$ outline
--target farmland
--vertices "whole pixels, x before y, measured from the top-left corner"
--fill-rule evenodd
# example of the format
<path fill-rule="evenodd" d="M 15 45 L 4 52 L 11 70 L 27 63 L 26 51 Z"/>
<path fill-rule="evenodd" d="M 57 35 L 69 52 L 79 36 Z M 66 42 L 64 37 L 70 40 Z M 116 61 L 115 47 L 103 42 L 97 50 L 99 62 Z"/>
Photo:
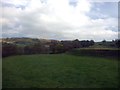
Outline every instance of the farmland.
<path fill-rule="evenodd" d="M 118 86 L 118 60 L 106 58 L 89 56 L 79 56 L 68 54 L 39 54 L 37 55 L 24 55 L 12 56 L 4 58 L 3 59 L 3 88 L 117 88 Z"/>

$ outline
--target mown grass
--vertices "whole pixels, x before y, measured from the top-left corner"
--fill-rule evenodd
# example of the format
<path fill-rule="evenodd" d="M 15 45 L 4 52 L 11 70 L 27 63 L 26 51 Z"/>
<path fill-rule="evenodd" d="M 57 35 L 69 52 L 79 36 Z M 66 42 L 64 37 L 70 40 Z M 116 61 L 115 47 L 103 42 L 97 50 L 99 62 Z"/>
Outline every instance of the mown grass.
<path fill-rule="evenodd" d="M 78 56 L 63 54 L 56 54 L 48 55 L 42 54 L 40 55 L 29 55 L 13 56 L 5 58 L 3 58 L 3 88 L 117 88 L 118 86 L 118 61 L 116 60 L 111 59 L 111 60 L 104 58 L 96 57 L 82 56 Z"/>

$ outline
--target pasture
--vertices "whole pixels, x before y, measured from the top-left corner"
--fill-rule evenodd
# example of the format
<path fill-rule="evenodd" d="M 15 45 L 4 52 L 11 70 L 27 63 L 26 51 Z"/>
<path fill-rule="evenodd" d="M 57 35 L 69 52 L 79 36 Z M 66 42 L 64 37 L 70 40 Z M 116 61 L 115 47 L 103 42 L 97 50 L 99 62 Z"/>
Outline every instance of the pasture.
<path fill-rule="evenodd" d="M 3 88 L 117 88 L 118 86 L 118 60 L 111 59 L 107 58 L 98 57 L 86 56 L 79 56 L 67 54 L 41 54 L 37 55 L 24 55 L 12 56 L 4 58 L 3 59 L 3 84 Z"/>

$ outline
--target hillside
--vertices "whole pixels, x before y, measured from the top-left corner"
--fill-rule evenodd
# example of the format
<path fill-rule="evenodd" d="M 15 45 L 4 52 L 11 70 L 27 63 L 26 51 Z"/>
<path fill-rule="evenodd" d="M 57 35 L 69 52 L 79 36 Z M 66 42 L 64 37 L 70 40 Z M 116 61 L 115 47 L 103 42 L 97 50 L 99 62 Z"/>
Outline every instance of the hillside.
<path fill-rule="evenodd" d="M 117 41 L 109 41 L 95 42 L 92 40 L 85 40 L 79 41 L 78 39 L 72 40 L 60 40 L 62 41 L 54 40 L 43 39 L 31 38 L 26 38 L 22 37 L 24 38 L 3 38 L 2 41 L 2 49 L 3 51 L 2 56 L 4 57 L 12 55 L 34 54 L 51 54 L 64 53 L 68 51 L 70 51 L 77 48 L 82 48 L 101 49 L 109 48 L 114 49 L 119 47 L 119 42 Z"/>
<path fill-rule="evenodd" d="M 30 38 L 3 38 L 1 41 L 4 43 L 9 43 L 19 45 L 25 45 L 23 46 L 28 45 L 33 45 L 33 44 L 41 42 L 42 43 L 48 43 L 52 41 L 50 40 L 44 39 Z"/>

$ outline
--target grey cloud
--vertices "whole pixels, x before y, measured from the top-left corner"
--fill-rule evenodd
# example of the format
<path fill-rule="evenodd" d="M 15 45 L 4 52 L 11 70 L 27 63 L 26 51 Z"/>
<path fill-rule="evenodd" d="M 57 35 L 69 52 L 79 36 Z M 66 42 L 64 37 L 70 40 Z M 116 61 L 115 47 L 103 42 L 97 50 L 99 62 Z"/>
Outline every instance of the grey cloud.
<path fill-rule="evenodd" d="M 108 22 L 106 18 L 110 18 L 112 17 L 107 17 L 104 19 L 99 20 L 97 17 L 96 20 L 92 19 L 88 16 L 85 14 L 81 13 L 84 17 L 85 19 L 81 18 L 80 17 L 81 21 L 80 21 L 76 19 L 78 15 L 72 12 L 79 13 L 77 12 L 71 10 L 74 9 L 77 10 L 74 8 L 71 9 L 71 7 L 66 7 L 64 8 L 72 11 L 69 11 L 67 15 L 65 12 L 65 18 L 64 16 L 64 12 L 60 13 L 61 15 L 62 16 L 55 14 L 59 12 L 59 11 L 59 7 L 62 12 L 63 11 L 65 10 L 60 8 L 59 6 L 58 11 L 51 11 L 51 9 L 46 5 L 47 1 L 46 1 L 43 6 L 35 8 L 30 8 L 29 6 L 22 10 L 20 10 L 17 8 L 16 7 L 12 8 L 8 8 L 8 12 L 9 10 L 13 10 L 10 14 L 7 12 L 4 13 L 4 18 L 8 19 L 9 21 L 9 22 L 4 24 L 2 30 L 3 28 L 3 36 L 6 37 L 33 37 L 51 39 L 60 39 L 58 40 L 67 39 L 75 39 L 77 38 L 81 40 L 84 39 L 93 39 L 97 41 L 98 40 L 109 39 L 107 40 L 116 38 L 116 32 L 112 31 L 111 28 L 111 26 L 107 32 L 107 29 L 103 27 L 107 27 L 115 23 L 110 23 L 116 21 L 112 19 L 110 19 L 108 24 L 105 24 Z M 71 18 L 75 19 L 75 23 L 77 23 L 77 25 L 76 26 L 72 25 L 74 22 L 68 22 L 70 21 L 68 17 L 68 19 L 66 19 L 69 14 L 71 14 Z M 82 25 L 82 22 L 87 19 L 87 20 L 90 23 L 86 23 L 86 25 Z M 42 15 L 44 15 L 48 16 L 48 19 L 44 20 L 42 17 Z M 106 34 L 106 35 L 103 33 L 104 31 Z M 17 14 L 14 12 L 18 12 Z M 91 7 L 86 7 L 89 8 Z M 90 13 L 89 11 L 88 13 Z M 80 27 L 79 25 L 80 23 Z M 65 21 L 66 20 L 68 21 Z M 9 33 L 10 32 L 12 33 Z"/>

